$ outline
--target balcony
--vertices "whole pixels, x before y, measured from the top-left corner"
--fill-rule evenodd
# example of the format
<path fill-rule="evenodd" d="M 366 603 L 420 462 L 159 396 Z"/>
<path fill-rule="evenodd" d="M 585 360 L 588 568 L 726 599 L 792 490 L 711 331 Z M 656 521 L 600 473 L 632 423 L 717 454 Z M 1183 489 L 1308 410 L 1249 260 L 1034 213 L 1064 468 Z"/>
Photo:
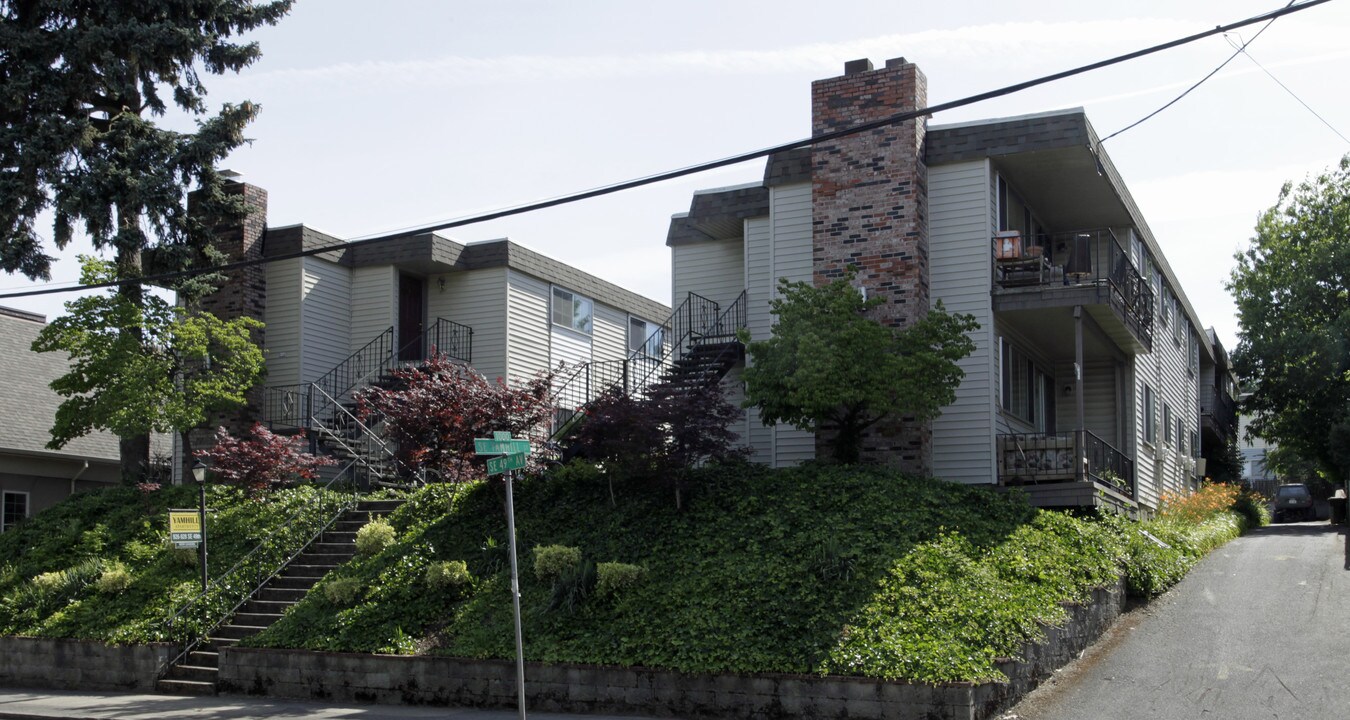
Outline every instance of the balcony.
<path fill-rule="evenodd" d="M 1217 441 L 1225 445 L 1237 435 L 1238 421 L 1235 400 L 1221 388 L 1211 386 L 1200 391 L 1201 430 L 1210 436 L 1209 441 Z"/>
<path fill-rule="evenodd" d="M 1005 313 L 1083 306 L 1103 330 L 1121 349 L 1134 354 L 1151 352 L 1153 340 L 1153 295 L 1148 283 L 1135 268 L 1109 228 L 1038 236 L 1033 242 L 1015 232 L 1001 233 L 994 238 L 994 310 Z M 1045 319 L 1037 318 L 1035 322 L 1040 325 Z"/>
<path fill-rule="evenodd" d="M 1136 472 L 1134 460 L 1088 431 L 1071 431 L 1054 434 L 1000 434 L 997 438 L 998 464 L 998 483 L 1002 486 L 1022 486 L 1032 505 L 1040 507 L 1092 507 L 1106 503 L 1123 508 L 1134 508 Z"/>

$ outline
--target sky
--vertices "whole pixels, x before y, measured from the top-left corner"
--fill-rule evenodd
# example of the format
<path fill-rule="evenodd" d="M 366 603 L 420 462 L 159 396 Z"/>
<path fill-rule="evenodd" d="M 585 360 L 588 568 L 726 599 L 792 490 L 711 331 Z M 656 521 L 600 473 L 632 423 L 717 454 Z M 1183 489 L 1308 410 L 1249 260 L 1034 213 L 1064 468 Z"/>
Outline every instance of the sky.
<path fill-rule="evenodd" d="M 905 57 L 926 73 L 930 106 L 1102 59 L 1273 10 L 1280 0 L 1085 2 L 875 2 L 780 0 L 511 2 L 299 0 L 289 17 L 248 37 L 261 43 L 263 59 L 237 75 L 206 76 L 210 105 L 251 100 L 262 107 L 247 144 L 222 164 L 269 192 L 269 226 L 305 224 L 348 240 L 443 221 L 704 162 L 809 136 L 810 81 L 840 75 L 848 59 Z M 1243 55 L 1174 106 L 1105 144 L 1203 325 L 1213 327 L 1231 351 L 1239 328 L 1224 284 L 1260 213 L 1277 202 L 1281 186 L 1334 165 L 1350 146 L 1307 108 L 1350 137 L 1350 94 L 1343 92 L 1350 59 L 1350 0 L 1338 0 L 1279 19 L 1247 48 Z M 670 252 L 664 243 L 671 214 L 686 211 L 693 190 L 759 181 L 762 160 L 571 205 L 447 232 L 462 243 L 505 237 L 652 298 L 670 303 Z M 1226 39 L 1215 37 L 1153 56 L 934 116 L 932 125 L 1082 106 L 1101 138 L 1153 112 L 1235 52 Z M 71 295 L 0 300 L 1 304 L 55 317 Z M 70 285 L 78 275 L 74 246 L 61 254 L 52 281 Z M 35 286 L 19 276 L 0 275 L 0 292 Z M 171 113 L 162 124 L 189 129 L 191 120 Z M 1250 26 L 1229 40 L 1250 39 L 1261 26 Z"/>

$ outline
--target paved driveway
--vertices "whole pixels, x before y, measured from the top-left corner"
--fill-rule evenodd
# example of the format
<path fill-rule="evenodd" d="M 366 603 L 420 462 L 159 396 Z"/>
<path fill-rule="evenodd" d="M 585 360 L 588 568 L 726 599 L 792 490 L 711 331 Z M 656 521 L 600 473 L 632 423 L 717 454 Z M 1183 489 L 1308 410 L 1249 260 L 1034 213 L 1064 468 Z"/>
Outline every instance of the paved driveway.
<path fill-rule="evenodd" d="M 1330 526 L 1323 521 L 1270 526 L 1229 543 L 1198 564 L 1181 584 L 1148 607 L 1123 616 L 1103 640 L 1004 716 L 1024 720 L 1136 719 L 1141 718 L 1245 720 L 1259 718 L 1350 719 L 1350 540 L 1344 526 Z"/>

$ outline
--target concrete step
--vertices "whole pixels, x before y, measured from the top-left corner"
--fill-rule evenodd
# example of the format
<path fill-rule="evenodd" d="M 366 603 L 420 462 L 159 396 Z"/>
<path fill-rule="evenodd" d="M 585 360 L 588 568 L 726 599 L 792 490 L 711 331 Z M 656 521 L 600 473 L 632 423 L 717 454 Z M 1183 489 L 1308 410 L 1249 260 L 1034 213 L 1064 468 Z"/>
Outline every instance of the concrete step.
<path fill-rule="evenodd" d="M 326 575 L 334 569 L 337 565 L 301 564 L 293 562 L 282 571 L 278 578 L 311 578 L 316 580 L 321 578 Z"/>
<path fill-rule="evenodd" d="M 318 581 L 319 577 L 308 577 L 288 576 L 284 575 L 275 577 L 268 583 L 267 589 L 272 590 L 298 590 L 302 593 L 308 591 Z"/>
<path fill-rule="evenodd" d="M 293 560 L 291 566 L 314 567 L 327 567 L 329 571 L 349 561 L 355 554 L 354 545 L 352 552 L 339 554 L 329 553 L 318 554 L 302 553 Z"/>
<path fill-rule="evenodd" d="M 358 502 L 356 509 L 359 512 L 372 512 L 385 514 L 393 512 L 405 502 L 400 499 L 387 499 L 385 500 L 365 500 Z"/>
<path fill-rule="evenodd" d="M 170 680 L 179 680 L 204 682 L 215 684 L 218 678 L 218 667 L 182 664 L 172 667 L 165 679 Z"/>
<path fill-rule="evenodd" d="M 218 668 L 219 662 L 219 653 L 214 651 L 196 650 L 189 654 L 186 662 L 190 665 L 202 667 Z"/>
<path fill-rule="evenodd" d="M 231 624 L 241 626 L 248 626 L 264 628 L 269 627 L 282 618 L 282 613 L 265 613 L 239 612 L 231 619 Z"/>
<path fill-rule="evenodd" d="M 247 602 L 242 609 L 243 613 L 251 614 L 280 615 L 284 613 L 286 609 L 290 607 L 304 595 L 300 595 L 293 599 L 277 600 L 254 599 Z"/>
<path fill-rule="evenodd" d="M 256 597 L 258 601 L 270 603 L 276 602 L 292 604 L 302 599 L 309 587 L 279 587 L 275 584 L 278 579 L 273 579 L 266 588 L 259 592 Z"/>
<path fill-rule="evenodd" d="M 250 637 L 266 629 L 265 626 L 254 626 L 229 624 L 220 627 L 216 629 L 211 638 L 211 642 L 218 642 L 226 640 L 232 640 L 237 641 L 244 638 Z"/>
<path fill-rule="evenodd" d="M 213 636 L 206 639 L 208 640 L 200 646 L 201 651 L 214 653 L 218 654 L 221 648 L 235 646 L 238 642 L 240 638 Z"/>
<path fill-rule="evenodd" d="M 355 552 L 355 532 L 351 532 L 348 537 L 330 539 L 327 532 L 318 541 L 311 544 L 301 556 L 308 555 L 312 553 L 316 556 L 331 555 L 340 555 L 349 556 Z"/>
<path fill-rule="evenodd" d="M 156 691 L 162 694 L 202 696 L 216 695 L 216 684 L 212 682 L 185 680 L 173 680 L 165 678 L 158 681 L 156 685 Z"/>

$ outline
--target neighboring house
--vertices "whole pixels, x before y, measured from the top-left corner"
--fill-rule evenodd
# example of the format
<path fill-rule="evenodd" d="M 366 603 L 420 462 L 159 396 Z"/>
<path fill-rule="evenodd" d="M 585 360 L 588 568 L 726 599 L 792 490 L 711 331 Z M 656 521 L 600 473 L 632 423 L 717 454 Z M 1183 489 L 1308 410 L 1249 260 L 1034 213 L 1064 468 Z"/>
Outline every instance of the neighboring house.
<path fill-rule="evenodd" d="M 772 156 L 762 183 L 695 193 L 689 212 L 673 216 L 668 237 L 673 263 L 673 305 L 694 294 L 724 305 L 745 292 L 747 325 L 753 339 L 767 337 L 773 320 L 768 310 L 778 278 L 824 284 L 856 268 L 859 289 L 886 302 L 873 312 L 881 322 L 903 328 L 940 300 L 948 310 L 976 317 L 975 352 L 960 363 L 965 375 L 954 402 L 929 424 L 897 422 L 869 433 L 864 456 L 959 483 L 1021 485 L 1035 505 L 1157 509 L 1162 494 L 1192 488 L 1203 446 L 1200 408 L 1209 397 L 1204 369 L 1224 366 L 1169 264 L 1081 108 L 1025 116 L 931 126 L 912 120 Z M 849 62 L 840 77 L 817 81 L 811 86 L 814 136 L 926 106 L 926 79 L 902 57 L 875 71 L 867 60 Z M 742 431 L 759 462 L 792 465 L 818 455 L 820 438 L 788 426 L 765 427 L 750 409 Z"/>
<path fill-rule="evenodd" d="M 69 370 L 68 358 L 62 353 L 35 353 L 30 347 L 46 323 L 44 316 L 0 307 L 0 365 L 7 379 L 0 386 L 0 406 L 5 408 L 4 421 L 0 423 L 0 497 L 3 501 L 0 532 L 77 492 L 116 484 L 120 479 L 118 438 L 106 432 L 97 432 L 73 440 L 59 451 L 46 448 L 57 409 L 63 399 L 48 385 Z"/>
<path fill-rule="evenodd" d="M 1252 488 L 1269 496 L 1273 496 L 1274 490 L 1281 482 L 1281 477 L 1267 464 L 1267 456 L 1278 447 L 1273 443 L 1261 437 L 1247 434 L 1251 416 L 1241 415 L 1239 419 L 1240 425 L 1239 447 L 1243 462 L 1242 478 Z"/>
<path fill-rule="evenodd" d="M 1238 385 L 1227 352 L 1211 327 L 1206 330 L 1206 337 L 1213 350 L 1212 354 L 1202 354 L 1200 383 L 1201 451 L 1207 471 L 1199 474 L 1209 476 L 1214 463 L 1226 453 L 1228 446 L 1238 440 L 1239 422 L 1237 410 Z"/>
<path fill-rule="evenodd" d="M 258 187 L 240 183 L 233 190 L 244 195 L 253 211 L 241 226 L 216 229 L 220 247 L 233 258 L 280 258 L 301 251 L 329 247 L 333 250 L 309 257 L 281 259 L 232 275 L 231 281 L 204 304 L 227 318 L 243 313 L 265 321 L 262 338 L 267 357 L 266 387 L 254 402 L 256 416 L 278 429 L 324 430 L 326 425 L 354 425 L 341 406 L 355 392 L 392 368 L 424 359 L 433 347 L 474 367 L 488 378 L 517 382 L 564 364 L 571 368 L 622 360 L 661 340 L 661 328 L 671 308 L 504 239 L 465 244 L 431 233 L 376 244 L 348 246 L 343 240 L 302 225 L 265 228 L 267 194 Z"/>

